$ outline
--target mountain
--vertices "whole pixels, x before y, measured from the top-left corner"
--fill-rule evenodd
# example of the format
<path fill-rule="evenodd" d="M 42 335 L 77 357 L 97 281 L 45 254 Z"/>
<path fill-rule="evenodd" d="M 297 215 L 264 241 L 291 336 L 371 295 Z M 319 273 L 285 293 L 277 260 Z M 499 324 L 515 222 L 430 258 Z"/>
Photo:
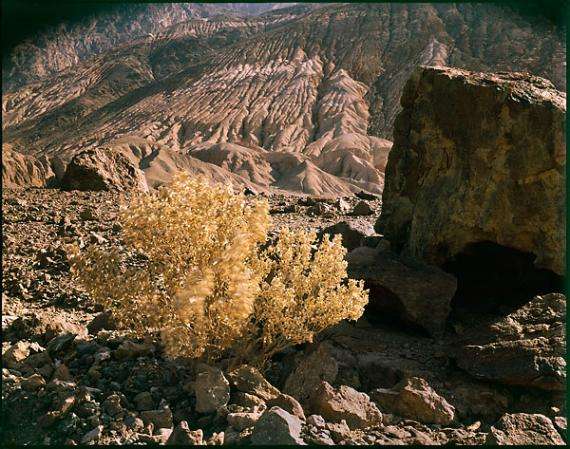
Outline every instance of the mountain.
<path fill-rule="evenodd" d="M 449 65 L 480 71 L 526 71 L 550 79 L 558 89 L 565 90 L 565 32 L 546 21 L 521 16 L 509 8 L 488 4 L 381 4 L 282 5 L 198 4 L 131 5 L 73 27 L 62 26 L 38 38 L 31 52 L 19 46 L 9 58 L 7 74 L 3 78 L 3 140 L 16 152 L 49 161 L 57 178 L 61 178 L 68 162 L 82 149 L 106 146 L 128 154 L 145 171 L 144 153 L 169 160 L 167 173 L 199 163 L 217 173 L 222 167 L 230 180 L 265 188 L 273 187 L 319 195 L 339 195 L 364 190 L 381 194 L 394 119 L 400 110 L 399 100 L 405 82 L 418 65 Z M 29 166 L 13 156 L 20 163 L 2 168 L 7 174 Z M 159 181 L 150 179 L 152 185 L 169 180 L 162 175 Z M 26 179 L 30 176 L 11 175 L 10 179 Z"/>

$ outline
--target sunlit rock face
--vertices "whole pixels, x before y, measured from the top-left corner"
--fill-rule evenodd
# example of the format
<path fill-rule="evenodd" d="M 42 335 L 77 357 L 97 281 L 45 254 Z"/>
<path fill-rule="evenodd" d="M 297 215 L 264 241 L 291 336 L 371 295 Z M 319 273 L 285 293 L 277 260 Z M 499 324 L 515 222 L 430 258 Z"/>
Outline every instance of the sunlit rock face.
<path fill-rule="evenodd" d="M 556 89 L 550 81 L 525 73 L 480 73 L 450 68 L 425 67 L 418 70 L 407 83 L 402 98 L 402 110 L 395 124 L 395 142 L 388 160 L 382 213 L 375 227 L 400 251 L 437 265 L 442 265 L 478 242 L 486 242 L 533 255 L 535 267 L 549 270 L 559 275 L 565 273 L 565 141 L 566 95 Z"/>

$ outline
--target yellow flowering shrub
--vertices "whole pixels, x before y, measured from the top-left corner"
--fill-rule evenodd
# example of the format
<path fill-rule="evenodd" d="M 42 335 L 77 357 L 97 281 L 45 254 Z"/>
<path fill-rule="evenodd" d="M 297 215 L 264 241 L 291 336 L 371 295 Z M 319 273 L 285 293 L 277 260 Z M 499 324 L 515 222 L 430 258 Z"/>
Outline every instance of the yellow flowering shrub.
<path fill-rule="evenodd" d="M 362 313 L 368 297 L 361 283 L 346 280 L 345 250 L 338 237 L 330 241 L 327 236 L 317 248 L 313 246 L 316 235 L 311 233 L 282 231 L 277 243 L 265 248 L 270 221 L 268 202 L 262 199 L 248 205 L 243 194 L 234 194 L 230 186 L 210 185 L 205 179 L 194 179 L 181 173 L 170 186 L 137 197 L 119 215 L 124 243 L 124 248 L 103 249 L 93 245 L 82 251 L 76 246 L 72 249 L 71 264 L 74 274 L 94 300 L 112 312 L 120 327 L 139 337 L 158 331 L 168 355 L 175 356 L 202 357 L 211 361 L 231 351 L 243 359 L 262 364 L 273 354 L 291 345 L 311 340 L 316 333 L 344 319 L 357 319 Z"/>

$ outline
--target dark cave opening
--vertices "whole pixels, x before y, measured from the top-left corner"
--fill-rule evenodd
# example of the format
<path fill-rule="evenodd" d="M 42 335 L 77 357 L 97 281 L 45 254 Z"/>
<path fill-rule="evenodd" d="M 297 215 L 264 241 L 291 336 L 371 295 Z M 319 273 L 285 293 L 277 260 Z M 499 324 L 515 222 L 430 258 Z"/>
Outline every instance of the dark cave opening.
<path fill-rule="evenodd" d="M 407 332 L 422 336 L 429 336 L 428 332 L 420 326 L 411 321 L 406 318 L 406 311 L 397 295 L 387 288 L 373 283 L 365 282 L 365 288 L 369 289 L 369 302 L 366 306 L 363 316 L 372 326 L 385 326 L 389 328 L 398 329 L 404 328 Z"/>
<path fill-rule="evenodd" d="M 517 250 L 488 241 L 482 241 L 467 245 L 464 250 L 445 263 L 441 268 L 457 277 L 458 287 L 452 302 L 452 316 L 458 312 L 476 311 L 481 313 L 506 315 L 536 295 L 554 292 L 564 292 L 564 278 L 547 269 L 538 268 L 533 264 L 536 256 L 532 253 Z"/>

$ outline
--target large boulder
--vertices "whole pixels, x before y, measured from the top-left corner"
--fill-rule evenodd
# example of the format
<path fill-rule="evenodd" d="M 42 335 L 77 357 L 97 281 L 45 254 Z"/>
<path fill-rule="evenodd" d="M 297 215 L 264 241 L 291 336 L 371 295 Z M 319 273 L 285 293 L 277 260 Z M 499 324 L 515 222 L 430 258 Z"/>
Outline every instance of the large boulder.
<path fill-rule="evenodd" d="M 423 67 L 418 69 L 406 84 L 401 100 L 403 109 L 395 122 L 394 143 L 387 162 L 382 212 L 376 225 L 377 232 L 385 235 L 398 252 L 402 251 L 433 264 L 442 265 L 472 243 L 485 241 L 535 255 L 535 267 L 547 269 L 561 275 L 565 270 L 565 127 L 566 97 L 547 80 L 524 73 L 478 73 L 443 67 Z"/>
<path fill-rule="evenodd" d="M 68 165 L 61 181 L 61 188 L 68 190 L 95 191 L 108 191 L 117 190 L 121 191 L 130 190 L 148 191 L 148 187 L 144 173 L 125 156 L 121 152 L 106 148 L 86 150 L 77 154 Z"/>
<path fill-rule="evenodd" d="M 446 320 L 451 310 L 451 301 L 457 289 L 457 281 L 455 277 L 436 267 L 412 259 L 401 257 L 390 251 L 384 251 L 366 247 L 360 247 L 348 254 L 348 273 L 351 278 L 358 279 L 364 279 L 370 290 L 370 301 L 367 310 L 385 315 L 398 315 L 398 317 L 421 327 L 433 335 L 439 335 L 443 332 Z"/>
<path fill-rule="evenodd" d="M 510 385 L 540 388 L 545 390 L 564 391 L 566 387 L 566 363 L 565 359 L 566 349 L 565 337 L 566 315 L 566 299 L 564 295 L 556 293 L 535 297 L 529 302 L 505 317 L 491 318 L 464 331 L 453 344 L 453 350 L 458 366 L 464 369 L 477 378 L 499 382 Z"/>

